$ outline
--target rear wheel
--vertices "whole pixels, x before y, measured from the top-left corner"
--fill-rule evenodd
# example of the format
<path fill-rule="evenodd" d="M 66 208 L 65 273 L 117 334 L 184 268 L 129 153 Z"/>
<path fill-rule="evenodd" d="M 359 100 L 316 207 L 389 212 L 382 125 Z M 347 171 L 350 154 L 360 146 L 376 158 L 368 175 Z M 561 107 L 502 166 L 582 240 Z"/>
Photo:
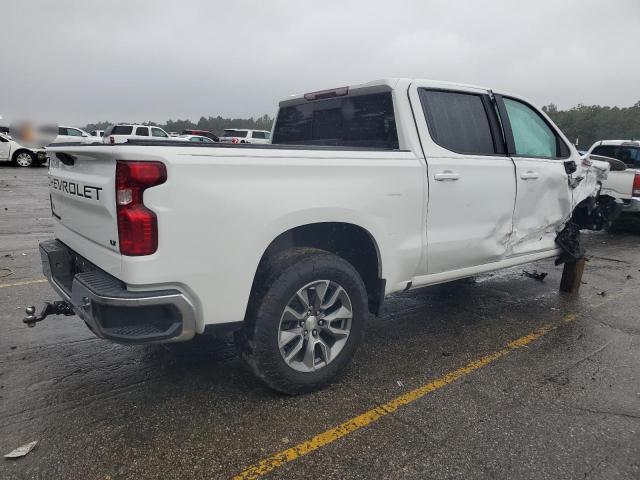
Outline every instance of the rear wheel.
<path fill-rule="evenodd" d="M 18 152 L 14 156 L 14 161 L 17 166 L 22 167 L 32 167 L 35 163 L 35 155 L 28 151 L 23 150 Z"/>
<path fill-rule="evenodd" d="M 254 293 L 248 314 L 246 326 L 240 334 L 239 345 L 242 354 L 257 376 L 266 382 L 273 389 L 290 394 L 297 394 L 320 389 L 335 380 L 352 358 L 360 339 L 367 309 L 367 295 L 362 279 L 352 265 L 336 255 L 317 249 L 294 249 L 272 260 L 271 266 L 261 280 L 259 291 Z"/>

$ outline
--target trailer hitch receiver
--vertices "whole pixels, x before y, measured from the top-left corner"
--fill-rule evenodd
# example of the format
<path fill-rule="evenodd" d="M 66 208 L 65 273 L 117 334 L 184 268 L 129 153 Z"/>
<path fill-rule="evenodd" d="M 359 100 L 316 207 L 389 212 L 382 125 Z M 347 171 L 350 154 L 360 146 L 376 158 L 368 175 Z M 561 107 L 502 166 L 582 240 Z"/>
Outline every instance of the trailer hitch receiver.
<path fill-rule="evenodd" d="M 39 314 L 36 314 L 36 309 L 34 306 L 30 306 L 25 309 L 27 316 L 22 320 L 29 327 L 34 327 L 36 323 L 43 320 L 50 315 L 61 315 L 70 316 L 75 314 L 73 307 L 69 302 L 63 300 L 50 302 L 45 302 Z"/>

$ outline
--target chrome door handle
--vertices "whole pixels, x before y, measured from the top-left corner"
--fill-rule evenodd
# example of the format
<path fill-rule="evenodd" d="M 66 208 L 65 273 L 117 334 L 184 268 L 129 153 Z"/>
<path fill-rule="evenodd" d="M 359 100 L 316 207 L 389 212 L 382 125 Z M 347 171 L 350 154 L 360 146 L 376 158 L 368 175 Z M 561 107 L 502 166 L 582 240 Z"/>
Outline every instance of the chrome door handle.
<path fill-rule="evenodd" d="M 520 178 L 524 180 L 534 180 L 539 178 L 539 176 L 537 172 L 533 171 L 526 171 L 528 172 L 521 173 Z"/>
<path fill-rule="evenodd" d="M 434 175 L 434 179 L 437 181 L 442 181 L 449 180 L 456 181 L 460 178 L 459 174 L 450 170 L 445 170 L 445 171 L 438 173 Z"/>

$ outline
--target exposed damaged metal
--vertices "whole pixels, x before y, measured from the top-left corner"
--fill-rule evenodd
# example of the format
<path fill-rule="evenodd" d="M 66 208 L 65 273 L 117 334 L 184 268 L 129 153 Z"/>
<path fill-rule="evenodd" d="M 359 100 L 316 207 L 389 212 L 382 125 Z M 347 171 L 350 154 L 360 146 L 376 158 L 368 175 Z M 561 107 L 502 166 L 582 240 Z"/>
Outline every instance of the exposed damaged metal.
<path fill-rule="evenodd" d="M 573 190 L 573 211 L 570 219 L 556 237 L 556 242 L 563 250 L 562 254 L 556 261 L 556 265 L 569 261 L 574 261 L 584 257 L 585 250 L 580 241 L 580 230 L 584 229 L 598 231 L 603 229 L 620 214 L 621 206 L 613 197 L 606 195 L 600 195 L 601 182 L 606 179 L 611 167 L 610 163 L 585 157 L 572 173 L 565 161 L 565 169 L 569 176 L 569 185 Z"/>

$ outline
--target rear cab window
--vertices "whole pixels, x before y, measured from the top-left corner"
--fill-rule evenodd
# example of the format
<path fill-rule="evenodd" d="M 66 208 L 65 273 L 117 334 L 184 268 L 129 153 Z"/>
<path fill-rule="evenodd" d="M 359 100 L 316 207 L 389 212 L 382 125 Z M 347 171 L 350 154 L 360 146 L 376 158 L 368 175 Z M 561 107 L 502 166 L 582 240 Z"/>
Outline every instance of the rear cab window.
<path fill-rule="evenodd" d="M 131 135 L 133 131 L 133 127 L 131 126 L 121 125 L 117 125 L 112 128 L 111 135 Z"/>
<path fill-rule="evenodd" d="M 625 163 L 628 168 L 636 169 L 640 169 L 640 147 L 628 145 L 601 145 L 596 147 L 592 150 L 591 154 L 604 156 L 617 159 Z"/>
<path fill-rule="evenodd" d="M 282 107 L 279 111 L 273 135 L 272 144 L 312 145 L 327 146 L 364 147 L 387 149 L 398 149 L 398 140 L 391 92 L 349 96 L 318 100 L 291 106 Z"/>
<path fill-rule="evenodd" d="M 235 137 L 244 138 L 246 137 L 248 132 L 247 131 L 243 131 L 230 129 L 225 129 L 223 135 L 225 137 Z"/>

